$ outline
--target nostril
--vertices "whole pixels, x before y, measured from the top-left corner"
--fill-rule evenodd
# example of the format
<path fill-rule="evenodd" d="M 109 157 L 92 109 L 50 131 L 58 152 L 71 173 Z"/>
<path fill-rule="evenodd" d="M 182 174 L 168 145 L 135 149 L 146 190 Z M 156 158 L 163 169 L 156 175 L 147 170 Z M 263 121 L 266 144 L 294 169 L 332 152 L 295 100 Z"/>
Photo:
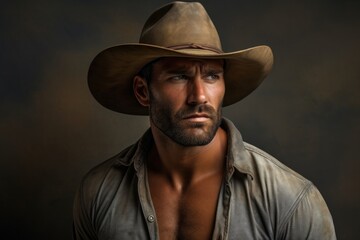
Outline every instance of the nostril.
<path fill-rule="evenodd" d="M 198 103 L 194 100 L 190 100 L 192 101 L 188 101 L 188 104 L 192 106 L 198 105 L 196 104 Z"/>

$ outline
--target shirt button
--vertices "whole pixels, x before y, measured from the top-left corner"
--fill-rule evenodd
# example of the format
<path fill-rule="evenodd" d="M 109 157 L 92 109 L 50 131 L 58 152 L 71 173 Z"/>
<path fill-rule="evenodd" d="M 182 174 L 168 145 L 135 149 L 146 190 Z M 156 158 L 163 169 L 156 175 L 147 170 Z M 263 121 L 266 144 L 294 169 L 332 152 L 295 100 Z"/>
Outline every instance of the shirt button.
<path fill-rule="evenodd" d="M 147 218 L 148 222 L 152 223 L 153 221 L 154 223 L 155 219 L 154 215 L 149 215 Z"/>

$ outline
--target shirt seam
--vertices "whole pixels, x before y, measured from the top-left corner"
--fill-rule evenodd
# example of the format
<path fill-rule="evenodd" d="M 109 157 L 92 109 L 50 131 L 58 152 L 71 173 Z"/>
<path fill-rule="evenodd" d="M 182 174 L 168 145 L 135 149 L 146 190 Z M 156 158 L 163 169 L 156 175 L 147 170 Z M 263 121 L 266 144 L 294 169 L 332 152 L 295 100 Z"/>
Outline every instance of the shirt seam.
<path fill-rule="evenodd" d="M 306 179 L 293 170 L 289 168 L 283 164 L 278 160 L 274 157 L 267 153 L 248 143 L 244 142 L 245 149 L 251 152 L 253 152 L 259 155 L 265 159 L 269 161 L 279 168 L 291 174 L 303 182 L 309 184 L 310 181 Z"/>
<path fill-rule="evenodd" d="M 293 204 L 288 211 L 288 212 L 283 219 L 284 219 L 279 225 L 278 231 L 279 235 L 280 236 L 281 236 L 283 231 L 284 231 L 285 226 L 286 226 L 295 212 L 298 208 L 300 204 L 313 185 L 311 182 L 308 182 L 307 184 L 300 193 L 296 200 Z"/>

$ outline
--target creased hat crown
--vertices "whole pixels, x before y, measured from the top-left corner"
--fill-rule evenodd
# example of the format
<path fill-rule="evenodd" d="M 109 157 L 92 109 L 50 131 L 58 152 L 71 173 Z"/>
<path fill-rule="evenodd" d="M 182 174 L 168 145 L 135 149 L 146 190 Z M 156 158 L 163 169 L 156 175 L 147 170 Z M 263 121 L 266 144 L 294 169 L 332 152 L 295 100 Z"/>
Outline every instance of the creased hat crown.
<path fill-rule="evenodd" d="M 195 2 L 188 3 L 184 2 L 174 2 L 164 6 L 156 11 L 149 17 L 144 26 L 139 41 L 141 43 L 155 45 L 174 49 L 195 48 L 204 48 L 218 53 L 222 52 L 221 42 L 217 31 L 214 25 L 203 6 L 199 3 Z"/>

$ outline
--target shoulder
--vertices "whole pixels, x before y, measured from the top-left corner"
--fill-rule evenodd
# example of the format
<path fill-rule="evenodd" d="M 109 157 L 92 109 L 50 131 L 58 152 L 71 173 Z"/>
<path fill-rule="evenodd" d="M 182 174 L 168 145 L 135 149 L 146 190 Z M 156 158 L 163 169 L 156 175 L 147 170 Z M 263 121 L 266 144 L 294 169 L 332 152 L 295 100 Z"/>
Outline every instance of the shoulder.
<path fill-rule="evenodd" d="M 117 188 L 113 186 L 121 184 L 126 173 L 131 167 L 122 164 L 122 159 L 131 152 L 131 146 L 120 153 L 95 167 L 90 170 L 83 178 L 76 194 L 73 206 L 73 213 L 74 235 L 76 239 L 97 239 L 97 235 L 98 223 L 97 219 L 103 217 L 110 205 Z"/>
<path fill-rule="evenodd" d="M 124 177 L 129 171 L 133 171 L 133 164 L 132 159 L 134 152 L 136 148 L 136 143 L 126 148 L 116 155 L 94 167 L 89 171 L 85 175 L 82 180 L 80 185 L 79 194 L 89 203 L 93 203 L 100 200 L 101 195 L 110 195 L 112 191 L 116 191 L 118 185 L 123 181 Z"/>
<path fill-rule="evenodd" d="M 296 187 L 301 188 L 308 187 L 313 184 L 307 179 L 281 162 L 271 155 L 264 151 L 248 143 L 244 143 L 245 148 L 251 160 L 250 163 L 252 171 L 254 175 L 253 177 L 258 180 L 262 179 L 272 184 L 275 183 L 281 184 L 284 187 L 289 187 L 293 188 Z"/>
<path fill-rule="evenodd" d="M 110 199 L 112 195 L 116 193 L 117 189 L 129 185 L 129 181 L 136 177 L 136 169 L 142 168 L 144 158 L 148 150 L 152 144 L 152 136 L 149 130 L 144 133 L 144 134 L 137 142 L 124 149 L 118 154 L 91 169 L 83 178 L 80 186 L 79 193 L 82 194 L 84 199 L 94 201 L 99 201 L 102 199 Z"/>
<path fill-rule="evenodd" d="M 250 193 L 254 201 L 263 207 L 268 208 L 264 211 L 271 213 L 272 217 L 277 217 L 276 221 L 278 226 L 289 217 L 309 192 L 309 190 L 313 188 L 313 184 L 308 180 L 276 159 L 272 156 L 264 151 L 252 145 L 245 143 L 244 145 L 249 157 L 249 163 L 251 166 L 253 176 L 251 181 L 249 181 Z"/>
<path fill-rule="evenodd" d="M 249 163 L 252 170 L 253 177 L 251 184 L 253 191 L 254 197 L 267 200 L 270 206 L 278 206 L 279 204 L 282 206 L 281 210 L 285 213 L 295 207 L 313 186 L 312 182 L 282 163 L 274 157 L 262 150 L 248 143 L 244 143 L 244 145 L 249 157 Z"/>
<path fill-rule="evenodd" d="M 313 183 L 298 173 L 288 167 L 266 152 L 248 143 L 244 143 L 246 150 L 250 156 L 254 176 L 251 182 L 253 200 L 263 207 L 266 212 L 270 213 L 273 222 L 276 222 L 277 230 L 276 232 L 285 239 L 298 239 L 300 235 L 303 237 L 310 236 L 315 237 L 313 239 L 320 239 L 325 236 L 330 236 L 325 239 L 331 239 L 335 236 L 332 218 L 325 202 L 320 192 Z"/>

